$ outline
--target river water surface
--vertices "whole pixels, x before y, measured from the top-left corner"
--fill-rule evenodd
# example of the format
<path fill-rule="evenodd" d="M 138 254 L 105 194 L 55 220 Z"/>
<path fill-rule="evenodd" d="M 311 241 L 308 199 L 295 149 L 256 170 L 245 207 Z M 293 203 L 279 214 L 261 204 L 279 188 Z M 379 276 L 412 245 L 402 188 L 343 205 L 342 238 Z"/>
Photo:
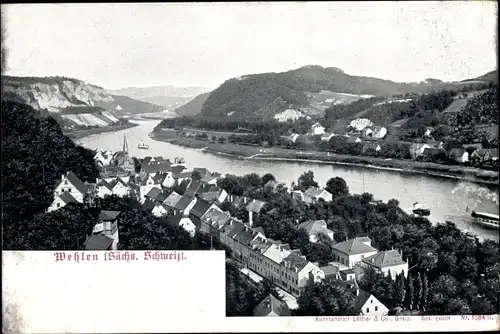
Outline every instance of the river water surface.
<path fill-rule="evenodd" d="M 352 193 L 368 192 L 373 194 L 375 199 L 386 201 L 393 198 L 398 200 L 402 209 L 410 213 L 413 202 L 419 202 L 431 210 L 430 220 L 434 222 L 450 220 L 456 223 L 459 228 L 466 230 L 482 238 L 499 239 L 498 230 L 486 230 L 462 218 L 469 216 L 471 210 L 495 213 L 499 212 L 498 198 L 499 186 L 478 184 L 452 179 L 362 167 L 294 162 L 246 160 L 203 152 L 199 149 L 195 149 L 178 146 L 163 142 L 153 140 L 148 136 L 159 121 L 136 121 L 140 126 L 119 131 L 98 134 L 76 140 L 76 142 L 88 148 L 117 151 L 122 149 L 124 135 L 126 135 L 130 155 L 141 158 L 148 156 L 162 156 L 173 161 L 174 157 L 184 157 L 188 168 L 204 167 L 211 171 L 239 175 L 254 173 L 262 174 L 271 173 L 280 181 L 290 184 L 298 178 L 304 171 L 313 170 L 316 182 L 324 186 L 327 180 L 336 176 L 343 178 L 347 183 Z M 149 150 L 140 150 L 137 146 L 143 142 L 149 146 Z"/>

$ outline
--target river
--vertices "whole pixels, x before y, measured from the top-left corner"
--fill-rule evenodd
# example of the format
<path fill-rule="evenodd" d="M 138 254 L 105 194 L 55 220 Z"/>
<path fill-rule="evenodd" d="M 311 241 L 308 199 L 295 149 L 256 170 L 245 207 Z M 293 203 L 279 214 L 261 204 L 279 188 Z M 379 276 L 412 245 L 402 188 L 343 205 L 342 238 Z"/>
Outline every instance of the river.
<path fill-rule="evenodd" d="M 117 151 L 122 149 L 124 135 L 126 135 L 130 154 L 135 157 L 156 156 L 168 157 L 172 160 L 176 157 L 183 157 L 188 167 L 204 167 L 211 171 L 241 175 L 252 173 L 264 174 L 269 173 L 273 174 L 277 180 L 290 184 L 304 172 L 311 169 L 314 173 L 315 179 L 319 184 L 324 186 L 329 178 L 337 176 L 345 179 L 352 193 L 361 193 L 365 191 L 373 194 L 375 199 L 386 201 L 394 198 L 400 202 L 400 207 L 406 211 L 411 213 L 412 204 L 417 201 L 432 210 L 429 218 L 432 222 L 450 220 L 454 221 L 460 229 L 469 231 L 481 238 L 499 240 L 498 230 L 486 230 L 459 217 L 468 216 L 471 212 L 465 212 L 467 206 L 472 210 L 494 213 L 499 213 L 498 197 L 499 185 L 481 185 L 453 179 L 406 173 L 362 167 L 319 164 L 297 162 L 242 160 L 228 156 L 224 156 L 207 153 L 197 149 L 182 147 L 163 142 L 152 140 L 148 135 L 160 121 L 156 120 L 147 121 L 135 121 L 139 126 L 115 132 L 103 133 L 82 138 L 74 141 L 88 148 Z M 137 145 L 143 142 L 149 146 L 149 150 L 138 149 Z"/>

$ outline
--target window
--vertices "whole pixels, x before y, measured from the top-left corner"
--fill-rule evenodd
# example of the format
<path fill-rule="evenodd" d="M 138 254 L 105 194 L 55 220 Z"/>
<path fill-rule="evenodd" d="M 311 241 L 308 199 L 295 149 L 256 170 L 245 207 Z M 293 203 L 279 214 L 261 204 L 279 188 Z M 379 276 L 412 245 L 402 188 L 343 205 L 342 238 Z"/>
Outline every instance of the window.
<path fill-rule="evenodd" d="M 60 207 L 60 203 L 58 203 L 56 205 L 58 209 Z"/>
<path fill-rule="evenodd" d="M 68 183 L 67 179 L 66 181 L 65 179 L 64 184 L 67 185 Z"/>
<path fill-rule="evenodd" d="M 366 313 L 369 313 L 369 308 L 366 308 Z"/>
<path fill-rule="evenodd" d="M 68 192 L 71 192 L 71 188 L 68 188 Z"/>
<path fill-rule="evenodd" d="M 378 306 L 375 306 L 375 311 L 378 311 Z"/>
<path fill-rule="evenodd" d="M 370 303 L 373 303 L 373 300 L 370 300 Z"/>

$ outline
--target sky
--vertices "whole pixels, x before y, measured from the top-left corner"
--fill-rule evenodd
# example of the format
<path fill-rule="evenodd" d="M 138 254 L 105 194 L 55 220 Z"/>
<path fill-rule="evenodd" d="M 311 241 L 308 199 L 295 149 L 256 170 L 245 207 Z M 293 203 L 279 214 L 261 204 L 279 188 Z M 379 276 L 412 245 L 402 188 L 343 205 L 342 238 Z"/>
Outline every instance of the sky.
<path fill-rule="evenodd" d="M 352 75 L 371 76 L 400 82 L 421 81 L 431 77 L 451 82 L 479 76 L 496 69 L 496 27 L 497 1 L 449 2 L 406 2 L 310 2 L 254 3 L 74 4 L 2 5 L 2 26 L 6 28 L 7 70 L 5 74 L 20 76 L 63 76 L 75 78 L 110 89 L 163 85 L 217 87 L 226 80 L 246 74 L 287 71 L 306 65 L 319 65 L 325 67 L 337 67 Z"/>

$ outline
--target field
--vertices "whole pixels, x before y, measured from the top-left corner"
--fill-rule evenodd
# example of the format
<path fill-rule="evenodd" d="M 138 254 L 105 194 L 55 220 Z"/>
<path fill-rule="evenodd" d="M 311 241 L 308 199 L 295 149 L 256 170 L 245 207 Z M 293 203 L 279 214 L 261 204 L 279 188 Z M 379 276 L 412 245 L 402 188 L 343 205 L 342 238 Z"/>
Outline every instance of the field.
<path fill-rule="evenodd" d="M 359 95 L 342 93 L 338 93 L 325 90 L 320 91 L 322 92 L 316 93 L 308 93 L 309 96 L 310 106 L 316 109 L 323 111 L 332 105 L 343 104 L 348 104 L 359 100 L 363 98 L 369 98 L 373 96 L 369 95 Z"/>

